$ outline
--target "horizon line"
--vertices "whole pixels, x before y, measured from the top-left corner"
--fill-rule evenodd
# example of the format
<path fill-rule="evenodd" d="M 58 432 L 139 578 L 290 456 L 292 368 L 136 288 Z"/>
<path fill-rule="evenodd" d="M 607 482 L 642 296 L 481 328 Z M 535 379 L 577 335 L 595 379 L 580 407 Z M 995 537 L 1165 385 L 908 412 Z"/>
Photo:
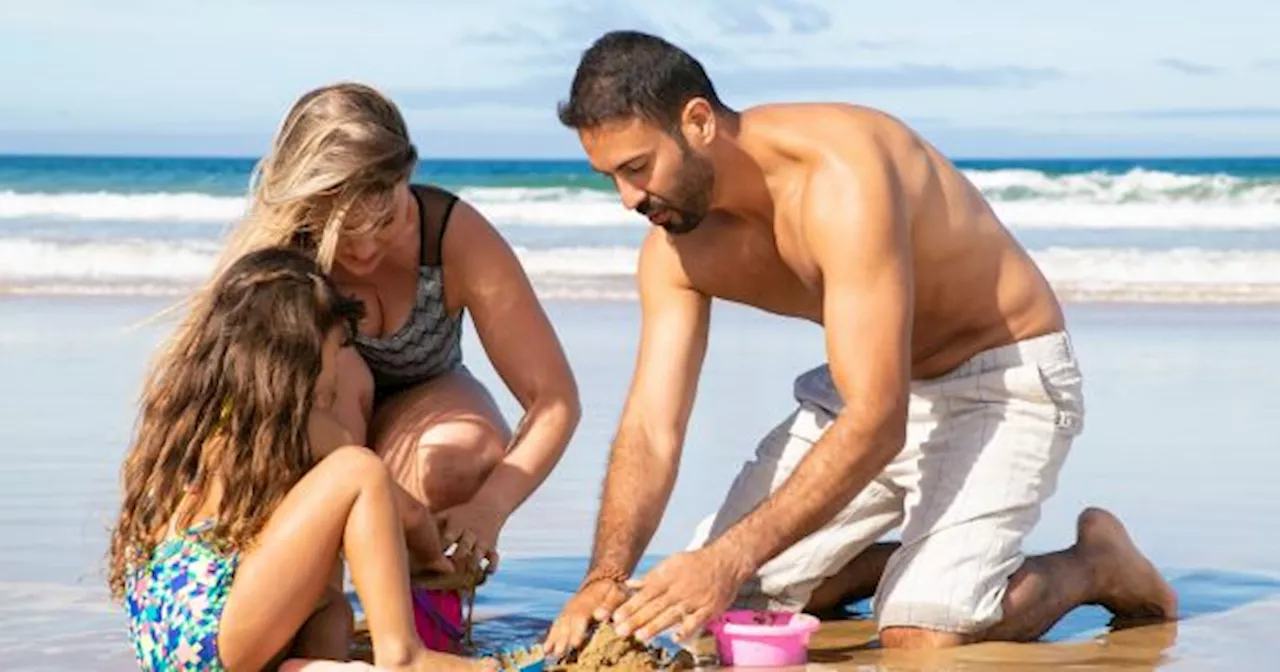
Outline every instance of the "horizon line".
<path fill-rule="evenodd" d="M 1080 161 L 1181 161 L 1242 160 L 1257 161 L 1280 160 L 1280 154 L 1124 154 L 1108 155 L 1086 154 L 1036 155 L 944 155 L 949 161 L 960 162 L 1012 161 L 1017 162 L 1045 162 L 1071 160 Z M 155 159 L 257 162 L 262 156 L 223 154 L 140 153 L 98 152 L 9 152 L 0 150 L 0 159 L 44 159 L 53 158 L 68 159 L 83 158 L 124 160 L 135 159 Z M 481 162 L 485 161 L 502 162 L 587 163 L 586 157 L 579 156 L 544 156 L 540 155 L 484 156 L 442 155 L 418 157 L 419 163 L 436 162 Z"/>

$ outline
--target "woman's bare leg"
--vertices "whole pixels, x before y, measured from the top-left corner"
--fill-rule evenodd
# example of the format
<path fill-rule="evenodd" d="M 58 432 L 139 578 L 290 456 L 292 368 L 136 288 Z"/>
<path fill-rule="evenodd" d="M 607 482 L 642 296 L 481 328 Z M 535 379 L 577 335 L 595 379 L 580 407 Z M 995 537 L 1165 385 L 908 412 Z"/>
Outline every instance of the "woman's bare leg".
<path fill-rule="evenodd" d="M 410 597 L 404 538 L 392 495 L 392 482 L 384 465 L 366 448 L 343 447 L 323 459 L 288 494 L 265 526 L 257 544 L 245 553 L 235 577 L 222 618 L 218 644 L 222 660 L 229 670 L 257 670 L 287 645 L 314 610 L 330 579 L 334 558 L 341 544 L 350 564 L 356 588 L 366 612 L 377 666 L 399 669 L 464 669 L 476 666 L 465 659 L 426 650 L 415 631 Z"/>
<path fill-rule="evenodd" d="M 505 454 L 511 432 L 492 397 L 480 382 L 465 371 L 458 371 L 400 393 L 382 403 L 373 416 L 369 436 L 375 449 L 387 464 L 397 482 L 416 499 L 436 513 L 470 500 Z"/>

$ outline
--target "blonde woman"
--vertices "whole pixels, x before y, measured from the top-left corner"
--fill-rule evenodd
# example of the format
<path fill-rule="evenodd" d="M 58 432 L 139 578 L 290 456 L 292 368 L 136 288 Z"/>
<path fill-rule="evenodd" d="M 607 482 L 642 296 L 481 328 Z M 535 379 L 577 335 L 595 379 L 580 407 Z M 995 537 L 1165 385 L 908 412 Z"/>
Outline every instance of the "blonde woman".
<path fill-rule="evenodd" d="M 558 339 L 512 249 L 480 212 L 447 190 L 410 181 L 419 157 L 397 106 L 374 89 L 360 84 L 342 83 L 307 92 L 291 107 L 268 152 L 255 171 L 247 215 L 232 233 L 222 265 L 251 250 L 283 243 L 311 252 L 343 293 L 363 301 L 365 312 L 353 349 L 345 350 L 339 366 L 340 383 L 330 409 L 356 442 L 371 446 L 388 466 L 405 494 L 440 518 L 444 545 L 457 544 L 457 554 L 488 558 L 494 567 L 498 537 L 507 518 L 540 485 L 559 460 L 580 418 L 576 384 Z M 464 366 L 460 339 L 465 315 L 469 315 L 486 355 L 525 413 L 511 432 L 489 392 Z"/>

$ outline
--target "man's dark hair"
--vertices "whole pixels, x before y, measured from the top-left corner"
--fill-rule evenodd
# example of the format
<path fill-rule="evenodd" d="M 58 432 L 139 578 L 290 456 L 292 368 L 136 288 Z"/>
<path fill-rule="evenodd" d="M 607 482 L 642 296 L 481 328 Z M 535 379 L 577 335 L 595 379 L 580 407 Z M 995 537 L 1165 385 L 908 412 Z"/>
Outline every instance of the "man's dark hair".
<path fill-rule="evenodd" d="M 659 37 L 636 31 L 611 31 L 596 40 L 582 55 L 571 86 L 569 99 L 558 105 L 558 117 L 565 126 L 576 129 L 591 128 L 610 122 L 640 116 L 673 133 L 679 128 L 681 111 L 687 102 L 696 97 L 704 98 L 718 112 L 730 111 L 718 98 L 713 85 L 699 61 L 682 49 Z"/>

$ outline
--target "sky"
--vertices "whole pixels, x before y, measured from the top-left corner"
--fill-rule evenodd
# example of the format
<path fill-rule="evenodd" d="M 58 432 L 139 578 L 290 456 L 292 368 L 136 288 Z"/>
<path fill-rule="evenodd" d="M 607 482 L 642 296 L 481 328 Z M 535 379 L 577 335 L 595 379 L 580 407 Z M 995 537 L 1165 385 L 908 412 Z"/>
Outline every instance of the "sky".
<path fill-rule="evenodd" d="M 554 118 L 582 50 L 606 30 L 625 28 L 657 33 L 701 59 L 725 101 L 737 108 L 775 101 L 845 101 L 882 109 L 908 122 L 942 150 L 958 158 L 1067 156 L 1280 155 L 1280 11 L 1274 0 L 1056 2 L 992 0 L 891 2 L 783 0 L 361 0 L 220 0 L 216 3 L 191 0 L 0 0 L 0 153 L 258 156 L 292 101 L 310 88 L 341 80 L 360 81 L 382 89 L 402 108 L 421 154 L 427 157 L 581 158 L 577 137 Z"/>

